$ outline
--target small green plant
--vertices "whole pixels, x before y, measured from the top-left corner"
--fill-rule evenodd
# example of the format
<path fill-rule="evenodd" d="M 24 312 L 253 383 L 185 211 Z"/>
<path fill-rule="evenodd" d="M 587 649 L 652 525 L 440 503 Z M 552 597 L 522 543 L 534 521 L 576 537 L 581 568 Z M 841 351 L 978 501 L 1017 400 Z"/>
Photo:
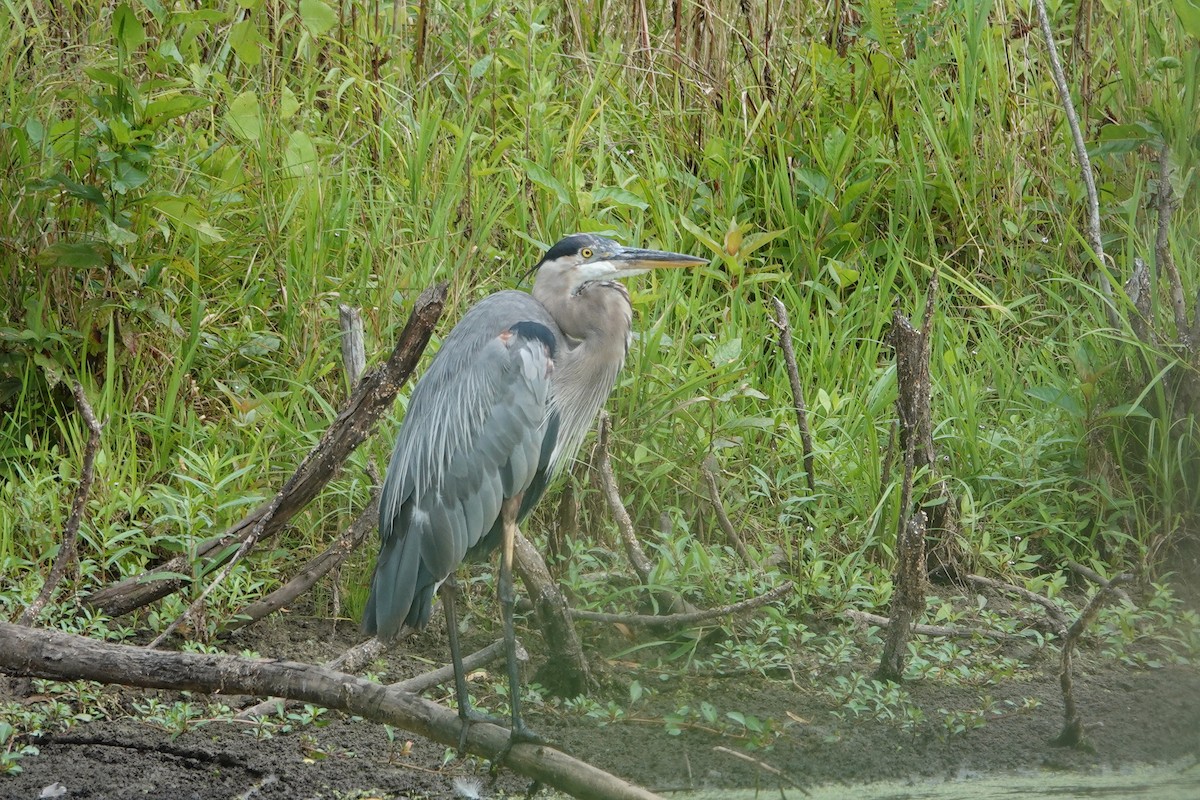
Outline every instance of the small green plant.
<path fill-rule="evenodd" d="M 31 744 L 22 744 L 15 728 L 7 722 L 0 722 L 0 773 L 16 774 L 22 771 L 21 761 L 24 756 L 38 754 L 38 748 Z"/>

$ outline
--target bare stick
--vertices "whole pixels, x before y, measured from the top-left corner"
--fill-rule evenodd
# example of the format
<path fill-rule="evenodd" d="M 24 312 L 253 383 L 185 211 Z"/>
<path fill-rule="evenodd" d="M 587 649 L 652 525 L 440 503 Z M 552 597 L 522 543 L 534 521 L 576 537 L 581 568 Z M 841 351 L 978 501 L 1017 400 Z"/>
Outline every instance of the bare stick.
<path fill-rule="evenodd" d="M 780 342 L 792 391 L 794 408 L 803 448 L 803 459 L 808 487 L 812 496 L 816 494 L 814 473 L 813 442 L 808 423 L 806 408 L 793 345 L 788 312 L 779 297 L 772 297 L 776 318 L 774 323 L 780 334 Z"/>
<path fill-rule="evenodd" d="M 1055 626 L 1055 633 L 1060 636 L 1065 634 L 1069 623 L 1061 608 L 1052 600 L 1044 596 L 1020 586 L 974 574 L 964 576 L 965 580 L 976 586 L 983 586 L 1016 595 L 1024 599 L 1042 606 Z"/>
<path fill-rule="evenodd" d="M 601 411 L 599 416 L 597 469 L 601 480 L 601 484 L 611 512 L 616 522 L 630 562 L 643 585 L 649 584 L 652 565 L 637 540 L 631 519 L 621 499 L 612 469 L 609 451 L 609 437 L 610 427 L 609 418 L 606 412 Z"/>
<path fill-rule="evenodd" d="M 1017 640 L 1023 637 L 1004 632 L 985 629 L 916 624 L 908 626 L 912 634 L 919 635 L 953 638 L 972 638 L 981 637 L 1001 641 Z M 867 612 L 855 610 L 844 610 L 841 615 L 858 623 L 890 628 L 893 623 L 889 618 Z"/>
<path fill-rule="evenodd" d="M 749 567 L 755 567 L 752 559 L 743 541 L 735 529 L 726 512 L 721 498 L 714 470 L 716 466 L 716 459 L 710 454 L 700 466 L 708 489 L 710 502 L 717 516 L 719 524 L 726 536 L 741 559 Z"/>
<path fill-rule="evenodd" d="M 777 768 L 760 760 L 754 758 L 748 755 L 722 746 L 714 746 L 713 751 L 729 755 L 754 765 L 796 789 L 806 796 L 811 796 L 809 792 L 790 778 L 784 772 Z"/>
<path fill-rule="evenodd" d="M 225 549 L 232 544 L 240 544 L 253 535 L 257 538 L 276 532 L 309 502 L 334 477 L 349 454 L 370 435 L 376 423 L 391 406 L 396 394 L 415 368 L 442 311 L 446 293 L 446 284 L 439 284 L 421 293 L 388 361 L 370 372 L 361 380 L 336 418 L 277 495 L 251 512 L 220 535 L 201 544 L 196 551 L 196 559 L 212 559 L 217 565 L 232 555 Z M 171 594 L 180 589 L 185 582 L 174 574 L 191 572 L 192 562 L 188 556 L 178 556 L 143 575 L 132 577 L 94 593 L 85 602 L 113 617 L 120 616 Z"/>
<path fill-rule="evenodd" d="M 344 368 L 348 379 L 348 384 L 352 389 L 357 385 L 365 367 L 364 327 L 359 309 L 345 304 L 339 304 L 339 321 L 341 329 L 341 348 Z"/>
<path fill-rule="evenodd" d="M 1177 338 L 1182 347 L 1188 348 L 1192 345 L 1182 282 L 1170 248 L 1169 231 L 1174 208 L 1173 186 L 1171 182 L 1168 145 L 1164 142 L 1159 154 L 1159 170 L 1157 204 L 1158 223 L 1155 248 L 1156 260 L 1160 273 L 1168 277 L 1171 302 L 1176 324 Z"/>
<path fill-rule="evenodd" d="M 38 595 L 19 617 L 18 624 L 32 625 L 48 602 L 67 571 L 77 567 L 77 539 L 82 517 L 94 478 L 94 464 L 100 441 L 101 427 L 80 383 L 76 381 L 72 386 L 77 409 L 83 417 L 89 433 L 85 448 L 80 480 L 73 497 L 72 508 L 64 527 L 61 545 L 46 581 Z"/>
<path fill-rule="evenodd" d="M 1119 322 L 1112 298 L 1112 288 L 1104 270 L 1106 262 L 1101 233 L 1098 196 L 1090 161 L 1076 111 L 1058 53 L 1054 35 L 1044 0 L 1033 0 L 1038 12 L 1042 31 L 1046 41 L 1053 79 L 1060 98 L 1072 137 L 1075 153 L 1087 194 L 1088 204 L 1088 220 L 1087 233 L 1089 243 L 1101 267 L 1098 271 L 1101 289 L 1106 301 L 1105 309 L 1110 325 L 1117 327 Z"/>
<path fill-rule="evenodd" d="M 449 746 L 458 746 L 462 725 L 456 712 L 406 692 L 398 691 L 355 676 L 296 662 L 246 659 L 231 656 L 159 652 L 131 646 L 106 643 L 50 630 L 37 630 L 0 621 L 0 670 L 12 675 L 65 680 L 87 680 L 141 687 L 226 694 L 277 695 L 385 722 Z M 503 763 L 514 771 L 576 797 L 615 800 L 652 800 L 658 796 L 543 744 L 516 743 L 508 751 Z M 494 758 L 511 744 L 508 729 L 478 721 L 466 731 L 466 751 L 485 758 Z"/>
<path fill-rule="evenodd" d="M 717 608 L 665 615 L 612 614 L 575 609 L 571 609 L 571 616 L 576 619 L 595 622 L 622 624 L 630 626 L 671 627 L 686 627 L 720 617 L 738 615 L 775 601 L 790 593 L 795 588 L 791 582 L 787 582 L 760 596 Z"/>
<path fill-rule="evenodd" d="M 1073 693 L 1073 684 L 1071 671 L 1073 651 L 1078 640 L 1087 627 L 1092 623 L 1109 597 L 1113 595 L 1117 586 L 1132 580 L 1132 575 L 1122 573 L 1097 591 L 1078 618 L 1069 629 L 1062 648 L 1060 662 L 1060 682 L 1064 698 L 1064 726 L 1061 732 L 1051 743 L 1056 746 L 1078 747 L 1083 744 L 1084 725 L 1078 712 Z"/>
<path fill-rule="evenodd" d="M 454 676 L 453 664 L 445 666 L 392 684 L 388 688 L 418 694 L 434 686 L 453 680 Z M 462 658 L 462 665 L 465 675 L 504 656 L 505 641 L 500 639 L 487 646 Z"/>
<path fill-rule="evenodd" d="M 312 559 L 288 582 L 268 595 L 246 606 L 220 628 L 218 636 L 225 637 L 260 620 L 284 607 L 309 590 L 321 578 L 343 562 L 347 556 L 359 546 L 376 527 L 378 516 L 378 492 L 374 492 L 367 506 L 362 510 L 345 532 L 324 551 Z"/>
<path fill-rule="evenodd" d="M 1066 566 L 1072 571 L 1103 588 L 1109 587 L 1111 582 L 1095 571 L 1087 566 L 1074 561 L 1067 560 Z M 1117 598 L 1123 602 L 1135 607 L 1137 605 L 1127 593 L 1123 589 L 1117 588 L 1113 590 Z"/>

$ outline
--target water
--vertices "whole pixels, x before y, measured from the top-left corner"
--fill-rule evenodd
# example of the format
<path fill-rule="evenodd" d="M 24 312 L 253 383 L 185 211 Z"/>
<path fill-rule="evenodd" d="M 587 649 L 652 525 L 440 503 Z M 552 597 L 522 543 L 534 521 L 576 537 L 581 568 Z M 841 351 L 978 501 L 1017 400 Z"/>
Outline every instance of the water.
<path fill-rule="evenodd" d="M 1009 800 L 1016 797 L 1025 800 L 1068 800 L 1072 798 L 1143 798 L 1157 800 L 1200 800 L 1200 762 L 1193 759 L 1178 764 L 1152 767 L 1146 766 L 1092 773 L 1039 771 L 1004 775 L 967 775 L 951 780 L 913 780 L 881 782 L 858 785 L 830 785 L 806 787 L 807 795 L 797 789 L 786 787 L 782 790 L 766 781 L 759 790 L 688 793 L 663 792 L 664 796 L 685 800 L 829 800 Z"/>

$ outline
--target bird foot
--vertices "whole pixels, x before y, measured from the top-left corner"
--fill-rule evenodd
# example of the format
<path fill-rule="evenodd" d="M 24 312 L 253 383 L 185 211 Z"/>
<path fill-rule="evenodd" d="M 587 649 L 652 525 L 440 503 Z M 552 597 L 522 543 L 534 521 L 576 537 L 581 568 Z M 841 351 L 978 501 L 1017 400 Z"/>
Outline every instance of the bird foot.
<path fill-rule="evenodd" d="M 503 725 L 505 720 L 495 716 L 470 708 L 458 712 L 461 724 L 458 748 L 458 752 L 461 757 L 467 753 L 466 747 L 470 725 L 478 722 L 482 722 L 499 725 Z"/>
<path fill-rule="evenodd" d="M 504 764 L 514 745 L 523 743 L 543 745 L 550 745 L 549 740 L 536 733 L 526 726 L 523 721 L 519 721 L 510 731 L 510 736 L 505 746 L 493 760 L 495 765 Z"/>

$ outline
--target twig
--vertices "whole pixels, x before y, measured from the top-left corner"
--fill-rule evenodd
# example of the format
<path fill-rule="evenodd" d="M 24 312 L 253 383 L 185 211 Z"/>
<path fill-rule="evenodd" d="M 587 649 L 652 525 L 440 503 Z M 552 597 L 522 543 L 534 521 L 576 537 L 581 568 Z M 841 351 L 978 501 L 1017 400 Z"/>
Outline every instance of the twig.
<path fill-rule="evenodd" d="M 994 630 L 948 626 L 937 626 L 918 623 L 910 626 L 912 634 L 953 638 L 969 638 L 982 637 L 1000 641 L 1019 640 L 1021 636 Z M 849 619 L 859 623 L 884 627 L 890 627 L 892 622 L 889 618 L 863 611 L 848 609 L 841 613 Z"/>
<path fill-rule="evenodd" d="M 718 617 L 736 615 L 743 613 L 772 602 L 788 594 L 794 589 L 794 585 L 789 581 L 757 597 L 713 609 L 699 610 L 689 612 L 663 615 L 617 614 L 594 612 L 572 608 L 569 613 L 575 619 L 593 622 L 608 623 L 616 623 L 632 626 L 686 627 Z"/>
<path fill-rule="evenodd" d="M 743 541 L 735 529 L 726 512 L 722 501 L 714 470 L 716 462 L 714 457 L 709 455 L 700 466 L 708 489 L 710 502 L 714 509 L 720 526 L 743 562 L 749 567 L 754 567 L 752 559 Z"/>
<path fill-rule="evenodd" d="M 1025 588 L 1009 583 L 973 574 L 964 576 L 965 581 L 977 586 L 984 586 L 1015 595 L 1042 606 L 1055 625 L 1055 635 L 1064 635 L 1069 624 L 1061 608 L 1051 599 Z"/>
<path fill-rule="evenodd" d="M 610 425 L 608 413 L 601 411 L 599 416 L 597 469 L 601 480 L 601 484 L 611 512 L 616 522 L 629 559 L 642 584 L 649 584 L 652 565 L 636 538 L 631 518 L 621 499 L 612 468 L 609 452 L 609 441 Z"/>
<path fill-rule="evenodd" d="M 1067 120 L 1088 199 L 1088 221 L 1087 232 L 1089 243 L 1101 267 L 1098 271 L 1101 289 L 1106 301 L 1106 314 L 1111 325 L 1116 328 L 1119 322 L 1113 302 L 1111 285 L 1104 270 L 1106 263 L 1100 227 L 1099 202 L 1093 174 L 1085 143 L 1055 42 L 1054 35 L 1044 0 L 1033 0 L 1038 12 L 1042 31 L 1047 45 L 1052 74 Z"/>
<path fill-rule="evenodd" d="M 783 351 L 785 362 L 793 397 L 793 402 L 803 449 L 803 459 L 808 487 L 812 496 L 816 494 L 814 473 L 813 442 L 808 423 L 806 406 L 797 366 L 788 314 L 785 306 L 778 297 L 772 297 L 776 317 L 774 324 L 780 334 L 780 344 Z"/>
<path fill-rule="evenodd" d="M 290 581 L 268 595 L 244 607 L 219 629 L 217 636 L 225 637 L 264 618 L 285 606 L 310 589 L 322 577 L 341 564 L 349 554 L 358 548 L 376 526 L 378 517 L 378 492 L 374 492 L 368 503 L 342 535 L 320 554 L 305 564 Z"/>
<path fill-rule="evenodd" d="M 19 617 L 17 623 L 21 625 L 32 625 L 48 602 L 67 571 L 77 565 L 77 543 L 82 517 L 94 478 L 94 463 L 100 440 L 101 427 L 80 383 L 76 380 L 72 387 L 77 409 L 82 415 L 89 432 L 85 448 L 80 480 L 74 495 L 71 512 L 64 526 L 61 546 L 46 581 L 38 595 Z"/>
<path fill-rule="evenodd" d="M 389 688 L 405 691 L 415 694 L 419 694 L 429 688 L 446 682 L 454 678 L 454 669 L 452 664 L 389 685 Z M 487 646 L 462 658 L 462 665 L 464 674 L 468 674 L 473 671 L 504 656 L 504 650 L 505 644 L 502 638 Z"/>
<path fill-rule="evenodd" d="M 1066 564 L 1070 570 L 1095 583 L 1102 588 L 1108 588 L 1112 583 L 1091 568 L 1077 562 L 1068 560 Z M 1135 607 L 1137 605 L 1127 593 L 1123 589 L 1117 588 L 1113 590 L 1118 599 Z"/>
<path fill-rule="evenodd" d="M 911 633 L 913 624 L 924 612 L 926 605 L 926 561 L 925 542 L 927 515 L 923 510 L 917 510 L 910 517 L 896 545 L 897 560 L 891 606 L 891 618 L 876 677 L 882 680 L 901 682 L 908 653 L 907 643 Z"/>
<path fill-rule="evenodd" d="M 1171 252 L 1169 237 L 1169 230 L 1174 208 L 1174 199 L 1170 173 L 1168 145 L 1164 142 L 1159 154 L 1159 170 L 1157 200 L 1158 223 L 1155 249 L 1157 265 L 1161 274 L 1166 274 L 1170 284 L 1170 294 L 1176 325 L 1178 342 L 1185 348 L 1191 347 L 1190 328 L 1187 317 L 1186 303 L 1181 278 Z"/>
<path fill-rule="evenodd" d="M 377 638 L 373 637 L 350 648 L 338 656 L 321 665 L 321 669 L 334 670 L 349 673 L 357 673 L 363 667 L 382 655 L 390 645 L 386 645 Z M 279 703 L 285 702 L 283 698 L 271 697 L 239 712 L 233 719 L 240 721 L 268 715 L 274 712 Z M 399 641 L 401 637 L 397 636 L 393 641 Z"/>
<path fill-rule="evenodd" d="M 792 787 L 798 790 L 806 796 L 811 796 L 809 792 L 802 786 L 798 784 L 789 777 L 782 771 L 775 767 L 748 755 L 722 746 L 714 746 L 713 751 L 729 755 L 752 764 L 785 782 Z"/>
<path fill-rule="evenodd" d="M 1082 719 L 1078 713 L 1073 693 L 1073 684 L 1071 672 L 1073 651 L 1078 640 L 1084 631 L 1096 617 L 1106 601 L 1115 591 L 1117 586 L 1132 580 L 1132 576 L 1128 574 L 1120 574 L 1098 590 L 1075 622 L 1070 626 L 1063 644 L 1060 661 L 1060 682 L 1064 698 L 1064 726 L 1061 733 L 1050 743 L 1055 746 L 1080 747 L 1084 742 L 1083 738 L 1084 728 Z"/>

